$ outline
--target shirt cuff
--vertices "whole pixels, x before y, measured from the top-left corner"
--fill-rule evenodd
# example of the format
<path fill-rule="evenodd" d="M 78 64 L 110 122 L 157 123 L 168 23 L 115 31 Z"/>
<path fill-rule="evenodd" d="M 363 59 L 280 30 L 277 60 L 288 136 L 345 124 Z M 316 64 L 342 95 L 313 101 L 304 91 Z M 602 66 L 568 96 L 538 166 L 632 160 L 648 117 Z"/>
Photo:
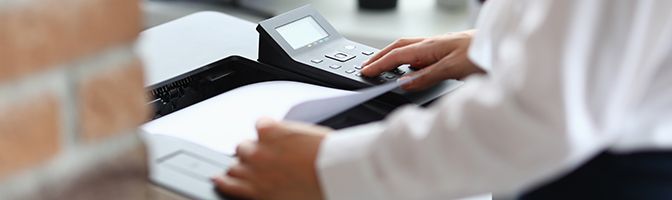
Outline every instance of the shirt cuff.
<path fill-rule="evenodd" d="M 380 189 L 380 182 L 376 178 L 370 163 L 370 149 L 371 145 L 382 131 L 384 127 L 380 122 L 358 126 L 337 131 L 327 136 L 320 146 L 317 162 L 317 169 L 320 183 L 325 199 L 330 200 L 346 199 L 350 200 L 363 199 L 371 200 L 380 199 L 384 197 Z"/>

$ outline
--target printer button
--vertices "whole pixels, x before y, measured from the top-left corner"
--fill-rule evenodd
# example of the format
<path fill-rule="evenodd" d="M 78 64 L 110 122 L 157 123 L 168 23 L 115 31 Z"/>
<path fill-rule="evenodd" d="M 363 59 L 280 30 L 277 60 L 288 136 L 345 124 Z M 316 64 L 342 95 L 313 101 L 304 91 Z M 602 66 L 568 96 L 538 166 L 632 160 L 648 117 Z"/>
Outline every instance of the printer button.
<path fill-rule="evenodd" d="M 329 68 L 334 69 L 338 69 L 342 67 L 339 65 L 330 65 Z"/>
<path fill-rule="evenodd" d="M 347 70 L 346 73 L 351 74 L 355 72 L 357 70 L 351 69 L 349 70 Z"/>
<path fill-rule="evenodd" d="M 341 59 L 347 58 L 348 56 L 347 54 L 343 53 L 338 53 L 334 54 L 334 57 Z"/>
<path fill-rule="evenodd" d="M 364 55 L 369 56 L 375 53 L 372 51 L 362 51 L 361 53 Z"/>
<path fill-rule="evenodd" d="M 313 63 L 318 64 L 323 62 L 323 60 L 321 59 L 314 59 L 310 61 Z"/>
<path fill-rule="evenodd" d="M 406 73 L 406 72 L 398 68 L 394 68 L 396 69 L 391 70 L 391 72 L 397 75 L 402 75 Z"/>
<path fill-rule="evenodd" d="M 334 52 L 336 53 L 326 54 L 325 57 L 341 62 L 345 62 L 352 59 L 356 57 L 355 55 L 351 55 L 341 52 Z"/>

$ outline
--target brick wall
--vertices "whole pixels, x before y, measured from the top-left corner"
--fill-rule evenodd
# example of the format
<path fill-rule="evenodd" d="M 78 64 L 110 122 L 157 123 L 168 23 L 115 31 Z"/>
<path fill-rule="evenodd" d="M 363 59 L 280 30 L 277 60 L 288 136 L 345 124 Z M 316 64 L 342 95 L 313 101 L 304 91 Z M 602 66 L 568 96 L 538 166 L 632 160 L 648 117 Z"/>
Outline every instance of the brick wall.
<path fill-rule="evenodd" d="M 141 63 L 133 52 L 133 44 L 142 24 L 138 0 L 0 0 L 0 199 L 114 199 L 136 199 L 146 194 L 142 186 L 146 183 L 147 170 L 144 146 L 137 136 L 136 127 L 148 118 L 148 109 L 145 105 L 145 93 L 143 89 L 143 72 Z"/>

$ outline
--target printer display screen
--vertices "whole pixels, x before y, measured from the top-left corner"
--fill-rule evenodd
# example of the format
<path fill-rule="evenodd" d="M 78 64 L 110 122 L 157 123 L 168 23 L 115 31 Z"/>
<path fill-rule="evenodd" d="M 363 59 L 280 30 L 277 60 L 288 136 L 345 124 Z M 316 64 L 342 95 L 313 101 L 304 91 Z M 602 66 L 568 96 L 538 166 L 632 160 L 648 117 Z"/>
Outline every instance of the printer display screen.
<path fill-rule="evenodd" d="M 329 36 L 327 32 L 317 23 L 313 17 L 308 16 L 303 18 L 285 25 L 281 26 L 275 29 L 290 45 L 293 49 L 297 49 L 305 46 L 327 37 Z"/>

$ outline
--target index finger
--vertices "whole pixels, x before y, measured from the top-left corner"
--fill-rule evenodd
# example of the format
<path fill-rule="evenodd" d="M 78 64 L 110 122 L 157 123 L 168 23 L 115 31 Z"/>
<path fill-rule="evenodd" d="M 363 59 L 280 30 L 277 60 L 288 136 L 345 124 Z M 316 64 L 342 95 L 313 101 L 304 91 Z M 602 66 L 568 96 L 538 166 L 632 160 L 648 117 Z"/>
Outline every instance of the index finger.
<path fill-rule="evenodd" d="M 425 58 L 426 57 L 417 46 L 417 44 L 414 44 L 403 47 L 392 50 L 392 51 L 376 61 L 364 67 L 361 71 L 362 75 L 370 77 L 378 76 L 380 73 L 394 69 L 404 64 L 418 65 L 422 62 L 428 62 L 429 59 Z"/>
<path fill-rule="evenodd" d="M 267 139 L 267 137 L 271 137 L 273 135 L 277 134 L 277 130 L 276 130 L 279 125 L 279 122 L 271 118 L 267 117 L 262 117 L 257 120 L 257 121 L 255 125 L 257 132 L 258 140 L 261 141 Z"/>
<path fill-rule="evenodd" d="M 266 141 L 271 141 L 275 139 L 282 138 L 288 135 L 295 134 L 322 134 L 327 133 L 333 131 L 329 127 L 319 126 L 298 122 L 286 121 L 282 121 L 280 122 L 275 122 L 273 126 L 266 128 L 262 129 L 258 129 L 258 134 L 259 142 L 262 143 Z"/>
<path fill-rule="evenodd" d="M 382 50 L 364 63 L 361 65 L 365 66 L 370 64 L 376 61 L 382 57 L 386 55 L 391 51 L 398 48 L 402 47 L 419 42 L 425 39 L 421 38 L 403 38 L 397 40 L 391 44 L 382 49 Z"/>

